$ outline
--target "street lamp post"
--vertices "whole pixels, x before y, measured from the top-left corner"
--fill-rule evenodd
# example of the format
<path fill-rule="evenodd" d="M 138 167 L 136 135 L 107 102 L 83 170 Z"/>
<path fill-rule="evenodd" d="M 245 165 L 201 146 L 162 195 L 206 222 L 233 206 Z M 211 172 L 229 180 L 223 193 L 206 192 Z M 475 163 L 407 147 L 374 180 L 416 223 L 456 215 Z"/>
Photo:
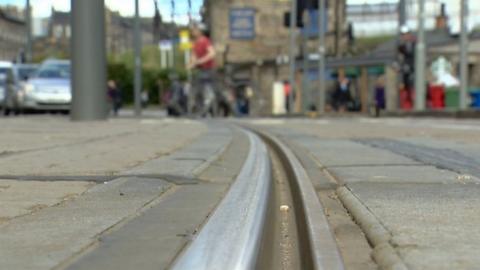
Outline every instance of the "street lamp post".
<path fill-rule="evenodd" d="M 289 74 L 290 92 L 288 98 L 288 106 L 289 110 L 288 112 L 290 115 L 293 111 L 294 104 L 294 100 L 293 96 L 296 86 L 295 80 L 296 66 L 296 28 L 297 22 L 296 18 L 297 10 L 296 0 L 291 0 L 290 23 L 290 54 L 289 58 L 290 64 L 290 76 Z"/>
<path fill-rule="evenodd" d="M 406 25 L 407 21 L 407 13 L 406 4 L 406 0 L 399 0 L 399 28 Z"/>
<path fill-rule="evenodd" d="M 32 24 L 31 19 L 32 21 L 31 13 L 31 9 L 30 0 L 26 0 L 25 19 L 27 31 L 27 42 L 26 46 L 25 57 L 27 62 L 31 63 L 33 58 L 32 47 Z"/>
<path fill-rule="evenodd" d="M 325 36 L 325 27 L 324 22 L 325 24 L 327 18 L 325 17 L 326 11 L 325 0 L 319 0 L 318 29 L 319 27 L 319 45 L 318 49 L 319 59 L 319 79 L 318 83 L 319 83 L 317 110 L 320 114 L 325 112 L 326 93 L 325 76 L 325 57 L 326 53 Z"/>
<path fill-rule="evenodd" d="M 71 22 L 72 26 L 71 54 L 72 58 L 72 99 L 71 118 L 76 121 L 103 120 L 107 118 L 108 108 L 107 110 L 106 79 L 106 57 L 105 38 L 106 34 L 105 27 L 105 9 L 104 0 L 71 0 L 72 16 Z"/>
<path fill-rule="evenodd" d="M 303 17 L 304 25 L 304 29 L 302 39 L 302 50 L 303 60 L 302 71 L 303 69 L 302 78 L 303 78 L 302 83 L 302 112 L 307 112 L 309 107 L 310 101 L 310 86 L 308 78 L 309 68 L 309 55 L 308 44 L 310 28 L 310 17 L 308 13 L 304 11 Z"/>
<path fill-rule="evenodd" d="M 139 0 L 135 0 L 135 8 L 134 31 L 134 59 L 135 63 L 134 64 L 135 68 L 134 73 L 134 98 L 135 116 L 140 117 L 142 112 L 141 105 L 141 99 L 142 77 L 142 73 L 141 75 L 142 70 L 141 45 L 142 40 L 141 39 L 140 29 L 139 6 Z"/>
<path fill-rule="evenodd" d="M 468 35 L 468 0 L 461 0 L 461 24 L 460 47 L 460 84 L 461 82 L 460 89 L 460 109 L 465 110 L 468 106 L 467 102 L 468 86 L 468 52 L 469 48 Z"/>
<path fill-rule="evenodd" d="M 415 109 L 420 111 L 425 109 L 425 89 L 426 85 L 425 74 L 425 67 L 426 65 L 425 60 L 426 56 L 425 47 L 425 28 L 424 30 L 425 22 L 425 0 L 419 0 L 418 24 L 417 39 L 415 58 Z"/>

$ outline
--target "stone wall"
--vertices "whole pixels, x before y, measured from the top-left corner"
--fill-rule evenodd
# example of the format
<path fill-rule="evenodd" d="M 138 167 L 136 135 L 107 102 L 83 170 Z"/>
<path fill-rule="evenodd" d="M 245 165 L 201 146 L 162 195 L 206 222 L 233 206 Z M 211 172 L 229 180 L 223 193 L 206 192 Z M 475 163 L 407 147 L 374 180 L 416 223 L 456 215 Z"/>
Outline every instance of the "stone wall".
<path fill-rule="evenodd" d="M 24 50 L 26 45 L 26 26 L 23 20 L 11 17 L 7 14 L 0 10 L 0 60 L 7 61 L 12 61 L 16 59 Z"/>

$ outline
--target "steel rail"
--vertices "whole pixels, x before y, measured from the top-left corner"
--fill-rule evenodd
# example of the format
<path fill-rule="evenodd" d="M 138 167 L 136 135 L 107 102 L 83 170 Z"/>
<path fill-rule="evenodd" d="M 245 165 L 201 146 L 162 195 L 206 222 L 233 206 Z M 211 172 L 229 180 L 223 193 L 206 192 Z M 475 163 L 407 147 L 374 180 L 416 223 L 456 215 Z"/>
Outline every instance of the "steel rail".
<path fill-rule="evenodd" d="M 304 247 L 304 263 L 308 269 L 327 270 L 344 270 L 343 260 L 337 245 L 334 234 L 329 225 L 323 207 L 320 202 L 310 178 L 299 160 L 293 152 L 281 141 L 274 136 L 265 132 L 257 131 L 277 152 L 283 160 L 286 171 L 290 173 L 291 186 L 296 208 L 299 213 L 298 220 L 299 227 L 300 232 L 306 233 L 301 244 L 308 246 Z"/>
<path fill-rule="evenodd" d="M 191 243 L 179 256 L 173 264 L 172 269 L 177 270 L 216 270 L 235 269 L 242 270 L 255 268 L 263 234 L 264 225 L 266 221 L 268 201 L 271 195 L 271 163 L 266 145 L 261 140 L 258 136 L 246 131 L 250 144 L 250 150 L 241 171 L 225 196 L 197 236 Z"/>

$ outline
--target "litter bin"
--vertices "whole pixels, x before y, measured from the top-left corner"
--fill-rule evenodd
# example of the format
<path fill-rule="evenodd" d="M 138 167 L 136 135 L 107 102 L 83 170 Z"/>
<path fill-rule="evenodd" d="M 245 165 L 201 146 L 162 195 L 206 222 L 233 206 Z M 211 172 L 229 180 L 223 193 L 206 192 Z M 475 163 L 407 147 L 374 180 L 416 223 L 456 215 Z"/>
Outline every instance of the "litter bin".
<path fill-rule="evenodd" d="M 476 109 L 480 109 L 480 89 L 475 89 L 471 91 L 470 94 L 472 100 L 471 107 Z"/>
<path fill-rule="evenodd" d="M 440 109 L 445 107 L 445 90 L 443 85 L 438 85 L 430 84 L 428 88 L 428 102 L 429 108 L 436 109 Z"/>
<path fill-rule="evenodd" d="M 450 108 L 457 109 L 459 108 L 459 104 L 460 96 L 459 89 L 455 87 L 450 87 L 452 88 L 447 88 L 445 92 L 445 104 L 446 108 Z"/>

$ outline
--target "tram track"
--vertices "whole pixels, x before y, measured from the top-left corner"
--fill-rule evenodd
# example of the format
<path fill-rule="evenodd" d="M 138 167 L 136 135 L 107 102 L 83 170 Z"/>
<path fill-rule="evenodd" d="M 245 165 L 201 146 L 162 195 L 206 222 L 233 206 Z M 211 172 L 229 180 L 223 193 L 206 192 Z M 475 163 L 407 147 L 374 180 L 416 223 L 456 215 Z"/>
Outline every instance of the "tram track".
<path fill-rule="evenodd" d="M 333 234 L 328 224 L 326 216 L 307 173 L 293 152 L 273 135 L 259 130 L 245 130 L 250 142 L 249 153 L 241 171 L 223 199 L 192 241 L 178 256 L 171 269 L 321 269 L 344 269 L 343 262 Z"/>

